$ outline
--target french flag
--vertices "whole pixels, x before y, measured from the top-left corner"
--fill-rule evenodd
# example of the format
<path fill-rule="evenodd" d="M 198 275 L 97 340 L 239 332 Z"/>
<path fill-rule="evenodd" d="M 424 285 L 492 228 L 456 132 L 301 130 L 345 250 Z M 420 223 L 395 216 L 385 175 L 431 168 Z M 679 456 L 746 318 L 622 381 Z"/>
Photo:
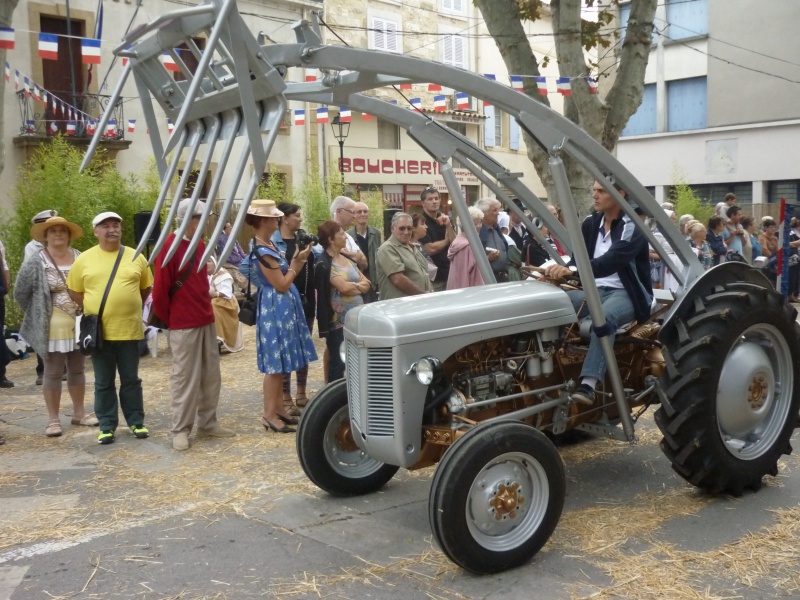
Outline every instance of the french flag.
<path fill-rule="evenodd" d="M 56 121 L 51 121 L 49 128 L 50 132 L 54 135 L 58 133 L 58 127 Z"/>
<path fill-rule="evenodd" d="M 428 91 L 432 92 L 435 91 L 442 91 L 442 86 L 439 84 L 434 84 L 432 83 L 428 85 Z"/>
<path fill-rule="evenodd" d="M 92 120 L 88 121 L 86 127 L 87 134 L 92 135 L 96 132 L 96 121 Z"/>
<path fill-rule="evenodd" d="M 486 73 L 488 74 L 484 74 L 484 77 L 492 81 L 496 81 L 496 77 L 494 74 L 490 74 Z"/>
<path fill-rule="evenodd" d="M 522 76 L 516 75 L 511 75 L 510 78 L 512 88 L 517 91 L 523 91 L 524 88 Z"/>
<path fill-rule="evenodd" d="M 173 133 L 174 129 L 174 125 L 170 119 L 167 120 L 168 133 L 171 134 Z"/>
<path fill-rule="evenodd" d="M 437 95 L 433 97 L 434 105 L 434 112 L 444 112 L 446 109 L 446 97 L 443 95 Z"/>
<path fill-rule="evenodd" d="M 321 107 L 316 109 L 316 123 L 321 124 L 328 123 L 328 107 Z"/>
<path fill-rule="evenodd" d="M 340 107 L 339 114 L 340 118 L 340 122 L 345 122 L 349 123 L 352 119 L 351 114 L 351 110 L 347 108 L 344 108 Z"/>
<path fill-rule="evenodd" d="M 307 68 L 306 71 L 305 78 L 305 82 L 312 82 L 316 81 L 317 77 L 317 69 L 315 68 Z"/>
<path fill-rule="evenodd" d="M 128 120 L 128 124 L 127 131 L 129 133 L 133 133 L 135 130 L 135 125 L 136 121 L 134 120 Z"/>
<path fill-rule="evenodd" d="M 459 110 L 465 110 L 469 109 L 469 97 L 467 93 L 461 92 L 456 92 L 456 108 Z"/>
<path fill-rule="evenodd" d="M 27 100 L 30 96 L 30 82 L 28 78 L 29 77 L 24 77 L 24 94 Z"/>
<path fill-rule="evenodd" d="M 106 126 L 106 134 L 105 132 L 106 137 L 116 137 L 116 121 L 114 120 L 109 120 Z"/>
<path fill-rule="evenodd" d="M 71 120 L 67 122 L 66 127 L 66 135 L 70 136 L 74 136 L 76 133 L 76 122 L 72 120 Z"/>
<path fill-rule="evenodd" d="M 81 43 L 82 55 L 82 64 L 100 64 L 101 60 L 100 45 L 100 39 L 83 38 Z"/>
<path fill-rule="evenodd" d="M 26 133 L 35 133 L 35 120 L 26 120 Z"/>
<path fill-rule="evenodd" d="M 15 90 L 19 90 L 19 78 L 20 74 L 18 70 L 15 70 Z"/>
<path fill-rule="evenodd" d="M 48 99 L 48 95 L 46 90 L 42 89 L 41 92 L 41 100 L 45 107 L 46 108 L 47 103 Z"/>
<path fill-rule="evenodd" d="M 33 97 L 35 101 L 41 101 L 40 90 L 38 84 L 34 83 L 33 92 Z"/>
<path fill-rule="evenodd" d="M 572 95 L 570 77 L 559 77 L 557 80 L 557 89 L 558 93 L 565 97 Z"/>
<path fill-rule="evenodd" d="M 54 60 L 58 60 L 58 36 L 54 34 L 40 33 L 39 36 L 39 47 L 38 56 L 43 59 Z"/>
<path fill-rule="evenodd" d="M 0 27 L 0 49 L 12 50 L 15 49 L 15 34 L 14 29 L 10 28 L 4 28 Z"/>
<path fill-rule="evenodd" d="M 421 98 L 412 98 L 411 100 L 410 98 L 411 109 L 421 112 Z"/>
<path fill-rule="evenodd" d="M 366 113 L 362 113 L 362 120 L 373 120 L 374 118 L 374 116 L 370 114 Z"/>
<path fill-rule="evenodd" d="M 585 79 L 589 87 L 590 94 L 597 94 L 598 92 L 598 84 L 596 79 L 592 77 L 586 77 Z"/>
<path fill-rule="evenodd" d="M 538 76 L 534 78 L 537 85 L 538 90 L 538 94 L 545 96 L 548 94 L 547 84 L 547 80 L 545 76 Z"/>
<path fill-rule="evenodd" d="M 165 52 L 162 56 L 162 62 L 165 67 L 168 71 L 174 72 L 178 72 L 180 70 L 178 66 L 175 62 L 173 58 L 169 53 Z"/>
<path fill-rule="evenodd" d="M 305 110 L 301 109 L 296 109 L 298 110 L 294 110 L 294 116 L 293 114 L 294 121 L 294 125 L 298 126 L 301 125 L 305 125 Z"/>
<path fill-rule="evenodd" d="M 401 83 L 399 87 L 400 90 L 409 90 L 413 88 L 413 84 L 411 83 Z"/>

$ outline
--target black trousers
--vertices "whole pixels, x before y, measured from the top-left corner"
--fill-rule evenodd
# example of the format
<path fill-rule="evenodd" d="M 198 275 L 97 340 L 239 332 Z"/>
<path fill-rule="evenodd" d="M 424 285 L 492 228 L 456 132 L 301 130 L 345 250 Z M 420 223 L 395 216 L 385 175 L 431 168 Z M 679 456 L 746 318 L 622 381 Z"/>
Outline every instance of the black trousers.
<path fill-rule="evenodd" d="M 0 324 L 2 324 L 3 330 L 2 343 L 0 343 L 0 379 L 6 379 L 6 368 L 11 359 L 9 350 L 5 340 L 5 292 L 0 297 Z"/>

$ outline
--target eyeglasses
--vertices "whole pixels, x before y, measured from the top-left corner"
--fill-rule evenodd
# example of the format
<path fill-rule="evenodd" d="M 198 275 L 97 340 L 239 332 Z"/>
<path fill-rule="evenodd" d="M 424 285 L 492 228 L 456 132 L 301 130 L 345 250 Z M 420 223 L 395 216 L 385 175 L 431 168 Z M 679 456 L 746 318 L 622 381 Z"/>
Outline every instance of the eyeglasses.
<path fill-rule="evenodd" d="M 350 214 L 355 214 L 354 210 L 343 208 L 338 209 L 349 213 Z"/>
<path fill-rule="evenodd" d="M 412 231 L 414 227 L 410 226 L 396 226 L 396 229 L 399 231 Z"/>

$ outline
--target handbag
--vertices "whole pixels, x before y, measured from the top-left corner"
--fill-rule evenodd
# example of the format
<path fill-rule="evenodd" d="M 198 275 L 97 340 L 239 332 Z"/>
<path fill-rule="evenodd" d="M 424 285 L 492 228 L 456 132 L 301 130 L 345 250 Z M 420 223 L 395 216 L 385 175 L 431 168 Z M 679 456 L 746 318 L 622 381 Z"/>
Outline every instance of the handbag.
<path fill-rule="evenodd" d="M 256 321 L 256 313 L 255 300 L 252 296 L 251 291 L 251 285 L 252 259 L 253 253 L 252 250 L 247 259 L 248 261 L 248 286 L 247 284 L 245 299 L 240 307 L 239 314 L 239 321 L 245 325 L 250 326 L 254 326 Z"/>
<path fill-rule="evenodd" d="M 173 283 L 168 293 L 168 297 L 171 299 L 174 294 L 180 289 L 187 279 L 194 262 L 196 249 L 183 272 L 181 272 L 179 279 Z M 151 305 L 151 308 L 146 323 L 147 325 L 158 329 L 165 330 L 169 328 L 167 323 L 157 316 Z"/>
<path fill-rule="evenodd" d="M 125 247 L 121 246 L 102 299 L 97 315 L 92 315 L 84 314 L 81 319 L 80 325 L 79 342 L 79 348 L 82 355 L 93 356 L 102 348 L 102 316 L 109 292 L 123 255 Z"/>

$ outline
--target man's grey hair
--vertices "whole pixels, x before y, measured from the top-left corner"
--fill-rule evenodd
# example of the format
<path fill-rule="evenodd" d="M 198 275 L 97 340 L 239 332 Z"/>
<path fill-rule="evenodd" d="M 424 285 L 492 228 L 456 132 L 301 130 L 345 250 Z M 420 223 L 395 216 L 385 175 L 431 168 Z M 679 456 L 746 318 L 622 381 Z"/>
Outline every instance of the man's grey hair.
<path fill-rule="evenodd" d="M 351 202 L 355 202 L 352 199 L 346 196 L 337 196 L 331 204 L 330 209 L 330 213 L 332 220 L 335 220 L 335 215 L 338 210 L 346 205 Z"/>
<path fill-rule="evenodd" d="M 412 216 L 408 213 L 402 212 L 398 212 L 393 215 L 391 222 L 391 226 L 394 227 L 399 220 L 402 219 L 407 219 L 412 220 Z"/>
<path fill-rule="evenodd" d="M 490 198 L 482 198 L 476 201 L 474 206 L 480 210 L 484 213 L 486 213 L 494 203 L 501 203 L 495 198 Z"/>

